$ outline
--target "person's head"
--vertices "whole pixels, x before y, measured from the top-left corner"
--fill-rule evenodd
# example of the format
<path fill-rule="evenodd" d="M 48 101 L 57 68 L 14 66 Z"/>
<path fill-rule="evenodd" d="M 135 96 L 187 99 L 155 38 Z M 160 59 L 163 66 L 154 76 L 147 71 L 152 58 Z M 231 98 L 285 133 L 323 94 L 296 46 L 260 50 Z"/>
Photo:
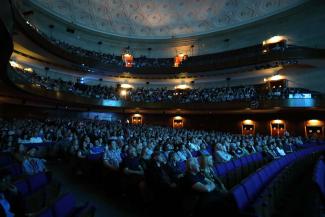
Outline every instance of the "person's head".
<path fill-rule="evenodd" d="M 87 142 L 85 141 L 83 141 L 82 146 L 82 148 L 86 149 L 88 146 Z"/>
<path fill-rule="evenodd" d="M 18 150 L 20 154 L 21 152 L 21 154 L 24 153 L 25 149 L 25 148 L 24 144 L 19 144 Z"/>
<path fill-rule="evenodd" d="M 165 164 L 166 162 L 166 160 L 163 154 L 164 153 L 158 152 L 156 152 L 153 157 L 153 158 L 157 163 L 161 164 Z"/>
<path fill-rule="evenodd" d="M 171 163 L 177 163 L 179 161 L 179 157 L 178 159 L 176 152 L 170 152 L 168 156 L 168 162 Z"/>
<path fill-rule="evenodd" d="M 217 143 L 215 147 L 217 151 L 223 151 L 223 147 L 222 144 L 218 143 Z"/>
<path fill-rule="evenodd" d="M 36 156 L 35 155 L 38 148 L 36 147 L 32 147 L 28 149 L 27 150 L 26 155 L 30 157 Z"/>
<path fill-rule="evenodd" d="M 115 150 L 117 147 L 116 141 L 114 140 L 111 141 L 111 146 L 112 150 Z"/>
<path fill-rule="evenodd" d="M 128 156 L 131 157 L 137 157 L 137 151 L 135 147 L 131 146 L 130 146 L 128 150 Z"/>

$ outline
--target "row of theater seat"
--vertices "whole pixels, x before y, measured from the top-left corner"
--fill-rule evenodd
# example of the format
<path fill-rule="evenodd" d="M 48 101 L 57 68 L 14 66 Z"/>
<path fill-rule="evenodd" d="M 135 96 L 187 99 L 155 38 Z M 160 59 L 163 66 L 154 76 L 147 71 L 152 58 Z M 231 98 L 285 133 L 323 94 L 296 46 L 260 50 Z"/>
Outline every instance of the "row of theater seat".
<path fill-rule="evenodd" d="M 90 217 L 94 215 L 94 207 L 88 203 L 85 203 L 85 204 L 81 206 L 77 206 L 75 197 L 70 193 L 66 193 L 59 198 L 50 206 L 40 212 L 37 216 L 38 217 L 86 217 Z"/>
<path fill-rule="evenodd" d="M 60 196 L 61 187 L 60 183 L 52 179 L 52 176 L 50 172 L 36 174 L 31 176 L 27 176 L 23 174 L 21 165 L 15 161 L 11 155 L 7 153 L 0 153 L 0 170 L 10 174 L 13 179 L 13 184 L 17 190 L 17 194 L 8 194 L 11 208 L 17 216 L 30 216 L 66 217 L 89 216 L 94 216 L 95 211 L 95 207 L 86 203 L 85 205 L 78 207 L 76 205 L 74 196 L 70 193 Z"/>
<path fill-rule="evenodd" d="M 262 153 L 258 152 L 260 153 L 256 153 L 245 156 L 238 159 L 232 160 L 228 162 L 219 164 L 216 164 L 214 168 L 216 173 L 220 178 L 228 189 L 232 187 L 237 183 L 241 181 L 242 179 L 262 166 L 266 161 L 267 160 L 263 157 Z"/>
<path fill-rule="evenodd" d="M 261 152 L 255 153 L 236 159 L 223 163 L 219 163 L 215 165 L 214 169 L 216 173 L 220 178 L 223 182 L 227 188 L 231 188 L 237 183 L 241 181 L 242 179 L 262 166 L 267 161 L 263 156 Z M 94 162 L 98 162 L 102 160 L 103 155 L 101 152 L 96 154 L 92 154 L 87 156 L 86 161 Z M 186 161 L 178 162 L 178 165 L 184 174 L 186 171 Z M 192 152 L 192 157 L 198 157 L 200 153 L 198 152 Z M 212 149 L 209 145 L 206 150 L 212 155 Z"/>
<path fill-rule="evenodd" d="M 325 199 L 325 164 L 323 160 L 324 159 L 320 159 L 316 164 L 313 175 L 313 180 L 317 187 L 319 191 L 322 198 Z"/>
<path fill-rule="evenodd" d="M 313 208 L 313 212 L 311 216 L 318 217 L 324 216 L 325 214 L 325 168 L 324 157 L 322 156 L 317 162 L 315 166 L 313 171 L 312 182 L 314 188 L 311 189 L 315 190 L 312 192 L 314 197 L 313 203 L 312 204 Z"/>
<path fill-rule="evenodd" d="M 23 211 L 26 213 L 32 213 L 36 212 L 49 205 L 59 196 L 60 191 L 60 187 L 61 187 L 59 183 L 52 180 L 50 173 L 40 173 L 35 175 L 27 177 L 27 178 L 19 180 L 14 183 L 18 191 L 18 194 L 12 207 L 17 210 Z"/>
<path fill-rule="evenodd" d="M 299 163 L 305 163 L 313 157 L 312 153 L 320 152 L 325 150 L 325 146 L 316 146 L 293 153 L 287 155 L 279 159 L 273 161 L 256 171 L 230 190 L 235 203 L 236 208 L 239 214 L 247 216 L 257 216 L 266 217 L 271 216 L 275 208 L 279 202 L 285 191 L 285 187 L 294 180 L 295 176 L 301 168 Z"/>

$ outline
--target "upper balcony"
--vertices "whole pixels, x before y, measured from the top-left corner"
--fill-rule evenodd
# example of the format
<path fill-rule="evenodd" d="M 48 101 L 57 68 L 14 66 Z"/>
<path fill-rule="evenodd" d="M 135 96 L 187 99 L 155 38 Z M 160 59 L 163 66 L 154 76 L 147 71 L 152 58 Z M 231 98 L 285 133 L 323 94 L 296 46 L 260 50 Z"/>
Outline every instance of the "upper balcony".
<path fill-rule="evenodd" d="M 15 18 L 21 30 L 32 40 L 46 50 L 60 57 L 86 68 L 95 69 L 101 72 L 108 72 L 112 74 L 116 73 L 129 72 L 135 74 L 158 74 L 171 75 L 184 72 L 191 73 L 205 72 L 250 66 L 276 61 L 294 60 L 304 58 L 317 58 L 325 56 L 324 50 L 293 46 L 286 46 L 282 41 L 267 48 L 261 44 L 240 49 L 213 54 L 194 56 L 190 56 L 178 67 L 174 67 L 174 58 L 164 58 L 156 59 L 143 57 L 135 58 L 133 67 L 125 67 L 123 62 L 121 56 L 117 56 L 83 49 L 52 38 L 42 32 L 25 19 L 18 11 L 16 11 Z"/>

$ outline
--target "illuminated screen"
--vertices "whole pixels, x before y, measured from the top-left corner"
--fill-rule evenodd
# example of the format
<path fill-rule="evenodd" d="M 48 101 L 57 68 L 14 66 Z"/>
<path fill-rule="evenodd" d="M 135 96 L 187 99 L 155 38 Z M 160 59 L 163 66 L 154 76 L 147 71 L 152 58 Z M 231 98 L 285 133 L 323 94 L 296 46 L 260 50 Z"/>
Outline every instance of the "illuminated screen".
<path fill-rule="evenodd" d="M 310 99 L 306 98 L 294 98 L 296 99 L 291 98 L 290 100 L 289 98 L 288 105 L 290 107 L 314 107 L 315 105 L 314 99 L 308 98 Z"/>
<path fill-rule="evenodd" d="M 311 99 L 312 97 L 310 93 L 297 93 L 293 94 L 289 94 L 289 99 Z"/>

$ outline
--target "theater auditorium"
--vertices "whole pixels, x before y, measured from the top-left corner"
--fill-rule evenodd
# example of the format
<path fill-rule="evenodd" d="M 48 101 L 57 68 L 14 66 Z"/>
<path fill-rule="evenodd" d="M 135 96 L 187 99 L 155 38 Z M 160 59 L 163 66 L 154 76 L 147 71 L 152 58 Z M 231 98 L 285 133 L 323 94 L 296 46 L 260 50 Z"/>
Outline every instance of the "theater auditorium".
<path fill-rule="evenodd" d="M 230 217 L 325 217 L 325 28 L 325 0 L 0 0 L 0 217 L 202 217 L 207 216 Z"/>

